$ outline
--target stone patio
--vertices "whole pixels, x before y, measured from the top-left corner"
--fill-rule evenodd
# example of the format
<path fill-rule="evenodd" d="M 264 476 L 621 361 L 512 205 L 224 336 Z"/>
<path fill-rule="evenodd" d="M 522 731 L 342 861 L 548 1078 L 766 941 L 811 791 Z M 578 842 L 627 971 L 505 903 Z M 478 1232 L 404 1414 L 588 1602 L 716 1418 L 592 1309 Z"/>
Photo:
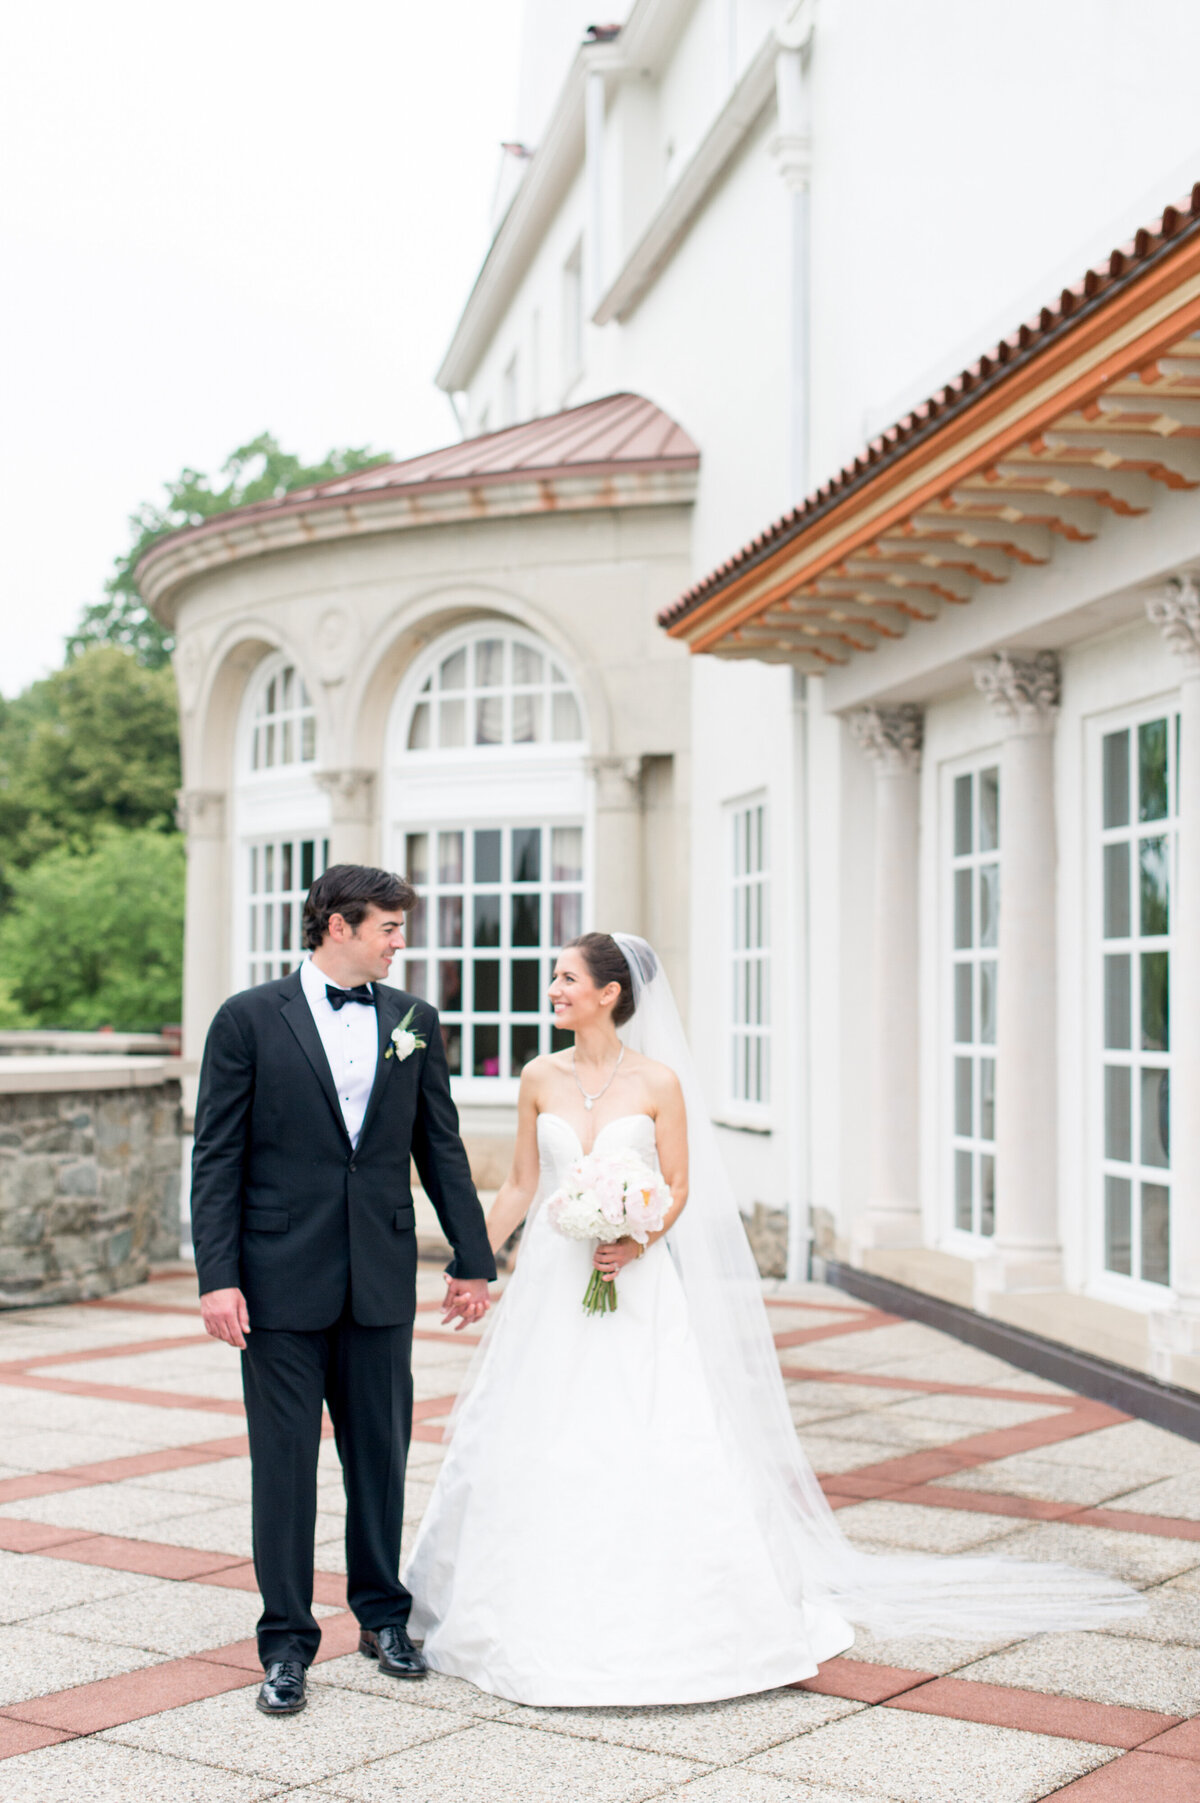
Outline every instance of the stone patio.
<path fill-rule="evenodd" d="M 860 1641 L 805 1685 L 705 1707 L 577 1710 L 522 1709 L 445 1677 L 400 1687 L 356 1654 L 356 1626 L 345 1609 L 341 1479 L 331 1443 L 323 1447 L 317 1557 L 323 1644 L 304 1715 L 269 1722 L 254 1711 L 256 1593 L 249 1558 L 249 1470 L 235 1353 L 201 1334 L 192 1276 L 180 1268 L 156 1270 L 152 1283 L 97 1301 L 0 1314 L 0 1794 L 5 1803 L 143 1803 L 143 1799 L 386 1803 L 628 1803 L 657 1797 L 700 1803 L 1016 1803 L 1056 1795 L 1088 1803 L 1200 1803 L 1200 1447 L 1042 1381 L 915 1323 L 897 1321 L 822 1285 L 764 1285 L 797 1426 L 850 1535 L 871 1546 L 948 1549 L 992 1547 L 1034 1558 L 1063 1558 L 1122 1574 L 1148 1595 L 1149 1614 L 1104 1633 L 1050 1635 L 1019 1642 Z M 441 1431 L 473 1349 L 438 1324 L 439 1275 L 423 1270 L 415 1358 L 418 1400 L 405 1536 L 414 1532 L 441 1458 Z"/>

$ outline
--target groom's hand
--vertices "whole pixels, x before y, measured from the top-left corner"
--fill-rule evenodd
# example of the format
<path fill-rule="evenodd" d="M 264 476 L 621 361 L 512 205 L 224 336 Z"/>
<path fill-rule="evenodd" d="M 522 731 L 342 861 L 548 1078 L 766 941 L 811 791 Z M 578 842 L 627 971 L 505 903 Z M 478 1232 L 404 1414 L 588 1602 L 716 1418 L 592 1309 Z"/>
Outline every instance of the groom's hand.
<path fill-rule="evenodd" d="M 444 1300 L 442 1321 L 444 1325 L 454 1318 L 459 1317 L 455 1331 L 457 1332 L 481 1319 L 489 1307 L 488 1282 L 482 1279 L 471 1280 L 447 1278 L 447 1288 Z"/>
<path fill-rule="evenodd" d="M 237 1288 L 226 1288 L 205 1293 L 200 1299 L 201 1312 L 206 1332 L 211 1336 L 222 1340 L 241 1350 L 246 1346 L 245 1336 L 250 1330 L 248 1311 L 243 1293 Z"/>

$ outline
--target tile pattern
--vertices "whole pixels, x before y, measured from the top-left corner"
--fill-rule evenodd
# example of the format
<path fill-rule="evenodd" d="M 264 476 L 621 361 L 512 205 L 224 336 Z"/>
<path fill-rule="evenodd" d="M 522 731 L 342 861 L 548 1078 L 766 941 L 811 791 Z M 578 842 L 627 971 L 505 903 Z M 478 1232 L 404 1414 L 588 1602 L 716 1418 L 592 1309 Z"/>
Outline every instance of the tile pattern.
<path fill-rule="evenodd" d="M 1146 1591 L 1147 1614 L 1110 1631 L 995 1643 L 860 1640 L 801 1686 L 699 1708 L 527 1710 L 443 1676 L 401 1688 L 357 1655 L 357 1627 L 345 1608 L 341 1475 L 331 1443 L 322 1446 L 316 1596 L 324 1637 L 304 1716 L 266 1725 L 250 1706 L 259 1671 L 252 1633 L 258 1606 L 248 1541 L 249 1462 L 234 1359 L 199 1333 L 192 1277 L 178 1268 L 133 1292 L 92 1303 L 14 1313 L 0 1321 L 0 1410 L 9 1429 L 0 1481 L 0 1789 L 7 1803 L 148 1795 L 326 1803 L 412 1795 L 427 1800 L 669 1797 L 694 1803 L 950 1803 L 1069 1796 L 1083 1803 L 1200 1802 L 1200 1447 L 1079 1397 L 917 1324 L 884 1315 L 820 1285 L 764 1285 L 794 1416 L 846 1530 L 864 1545 L 944 1550 L 978 1546 L 1118 1572 Z M 437 1320 L 440 1276 L 423 1271 L 414 1357 L 418 1398 L 405 1527 L 411 1537 L 441 1462 L 442 1429 L 477 1336 L 452 1335 Z"/>

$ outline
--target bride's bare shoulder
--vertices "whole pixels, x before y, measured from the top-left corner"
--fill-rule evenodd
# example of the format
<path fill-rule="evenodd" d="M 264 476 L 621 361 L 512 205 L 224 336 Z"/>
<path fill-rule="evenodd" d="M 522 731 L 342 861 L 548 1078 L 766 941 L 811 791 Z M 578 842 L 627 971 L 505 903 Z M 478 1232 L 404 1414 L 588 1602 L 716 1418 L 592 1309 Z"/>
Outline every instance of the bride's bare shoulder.
<path fill-rule="evenodd" d="M 650 1088 L 656 1099 L 664 1100 L 681 1094 L 679 1081 L 675 1072 L 670 1066 L 641 1054 L 637 1054 L 636 1074 Z"/>

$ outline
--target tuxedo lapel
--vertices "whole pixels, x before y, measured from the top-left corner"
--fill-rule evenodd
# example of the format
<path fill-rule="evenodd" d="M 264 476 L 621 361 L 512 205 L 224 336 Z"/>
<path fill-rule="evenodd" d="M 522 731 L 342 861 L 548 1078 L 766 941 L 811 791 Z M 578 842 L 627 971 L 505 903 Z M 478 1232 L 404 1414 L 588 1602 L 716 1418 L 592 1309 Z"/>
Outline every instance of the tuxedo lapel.
<path fill-rule="evenodd" d="M 297 971 L 294 978 L 295 987 L 281 1010 L 282 1016 L 295 1037 L 322 1089 L 332 1111 L 339 1131 L 348 1142 L 344 1121 L 331 1069 Z"/>
<path fill-rule="evenodd" d="M 396 1060 L 385 1055 L 390 1045 L 390 1035 L 400 1019 L 399 993 L 377 983 L 374 987 L 378 1028 L 378 1045 L 375 1075 L 358 1141 L 361 1146 L 376 1114 L 384 1088 L 391 1076 Z"/>

